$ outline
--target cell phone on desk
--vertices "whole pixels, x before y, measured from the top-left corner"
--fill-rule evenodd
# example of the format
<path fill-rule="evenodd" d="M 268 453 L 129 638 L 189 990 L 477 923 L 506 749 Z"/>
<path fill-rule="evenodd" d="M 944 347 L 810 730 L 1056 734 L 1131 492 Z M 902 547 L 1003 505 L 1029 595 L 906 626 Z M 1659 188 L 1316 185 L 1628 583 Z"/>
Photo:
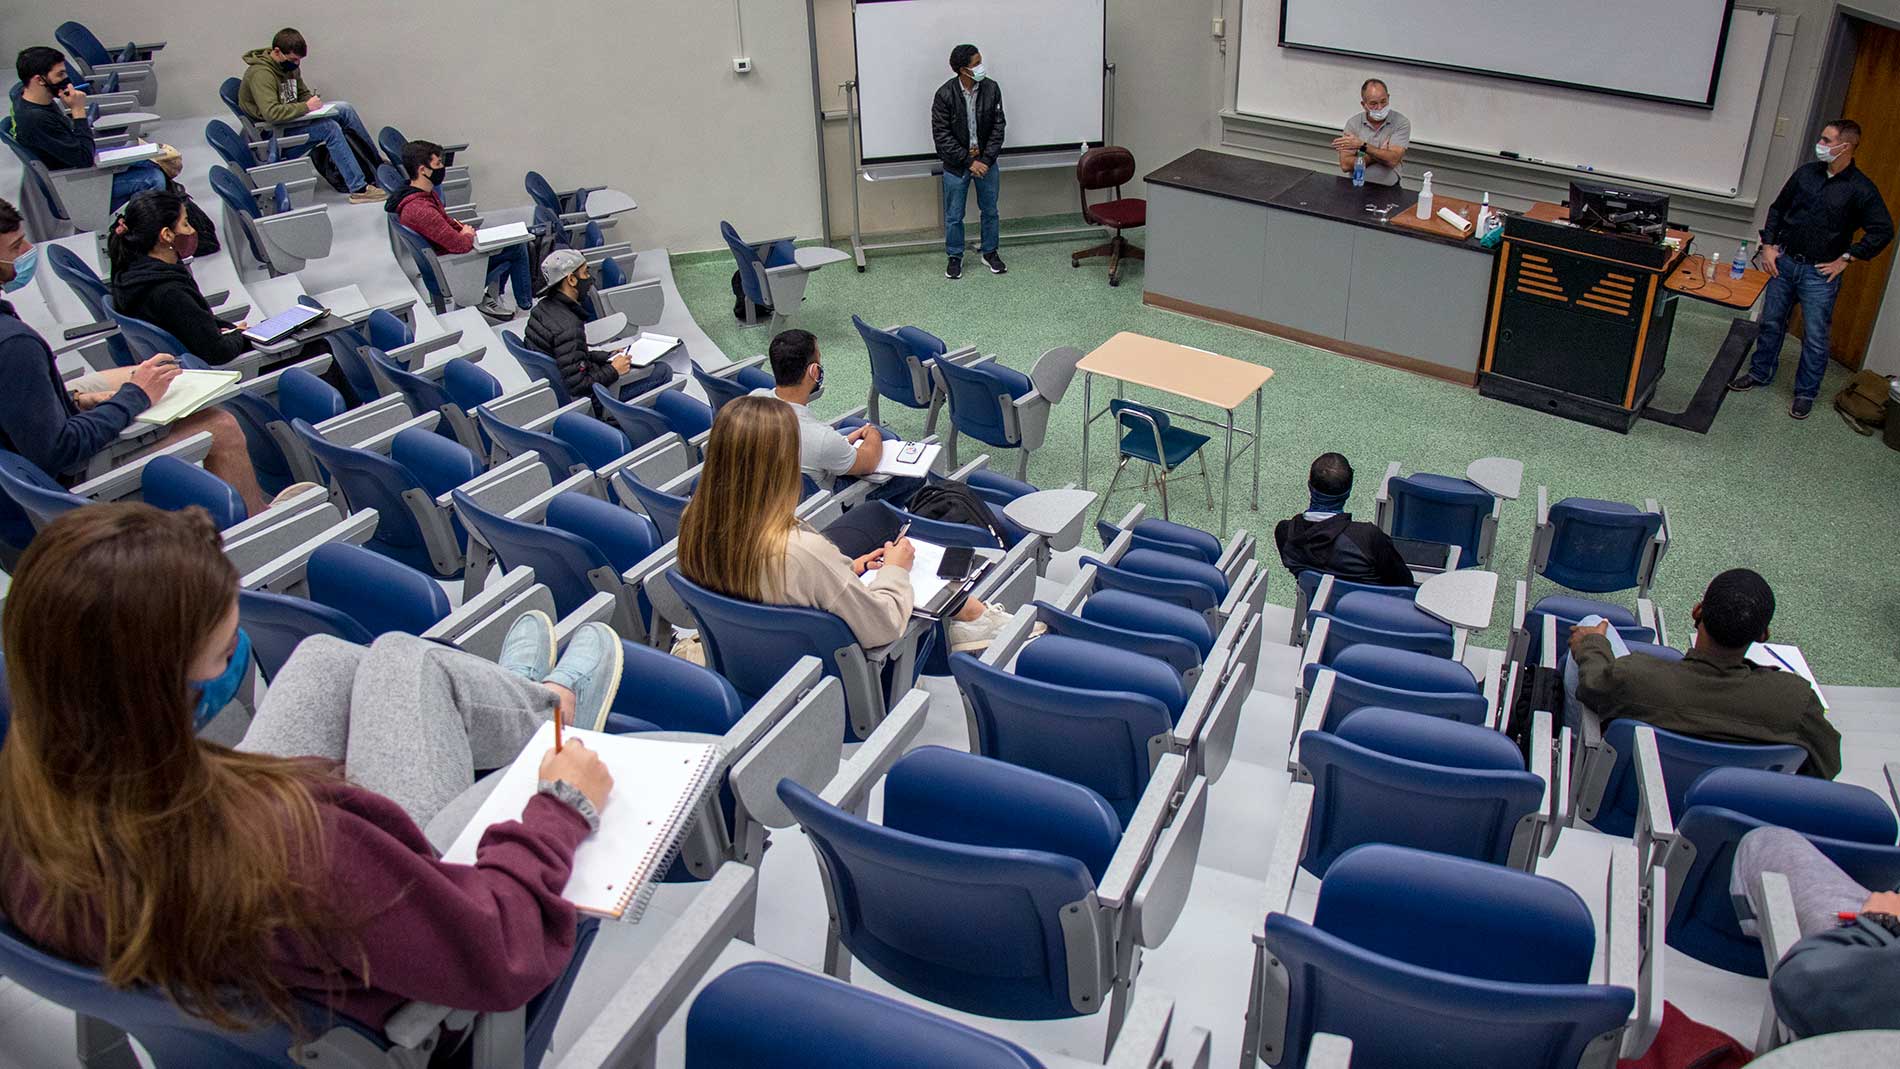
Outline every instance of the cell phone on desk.
<path fill-rule="evenodd" d="M 896 459 L 898 463 L 903 464 L 914 463 L 922 454 L 925 446 L 921 443 L 913 442 L 904 444 L 900 449 Z"/>
<path fill-rule="evenodd" d="M 961 580 L 969 574 L 974 558 L 974 548 L 966 546 L 952 546 L 945 549 L 938 571 L 938 578 L 949 580 Z"/>

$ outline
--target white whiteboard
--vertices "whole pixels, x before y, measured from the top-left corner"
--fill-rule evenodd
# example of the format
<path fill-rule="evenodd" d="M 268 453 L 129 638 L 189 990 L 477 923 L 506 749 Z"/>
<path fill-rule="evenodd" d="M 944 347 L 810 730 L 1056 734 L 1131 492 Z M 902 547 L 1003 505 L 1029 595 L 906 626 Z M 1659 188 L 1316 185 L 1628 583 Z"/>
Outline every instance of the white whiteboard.
<path fill-rule="evenodd" d="M 929 109 L 936 90 L 953 75 L 947 61 L 954 46 L 969 42 L 980 48 L 988 75 L 1001 85 L 1006 119 L 1006 152 L 1075 147 L 1084 142 L 1099 144 L 1103 138 L 1105 0 L 857 0 L 853 7 L 862 158 L 870 163 L 935 158 Z"/>
<path fill-rule="evenodd" d="M 1717 57 L 1722 48 L 1730 0 L 1428 0 L 1400 4 L 1387 0 L 1286 0 L 1280 39 L 1286 45 L 1368 56 L 1708 106 Z"/>
<path fill-rule="evenodd" d="M 1774 34 L 1773 13 L 1739 9 L 1733 12 L 1714 107 L 1700 109 L 1566 88 L 1277 46 L 1280 0 L 1243 0 L 1236 109 L 1243 113 L 1337 129 L 1358 107 L 1359 87 L 1364 78 L 1377 75 L 1388 82 L 1394 107 L 1412 120 L 1414 144 L 1494 154 L 1504 150 L 1564 166 L 1586 167 L 1601 174 L 1732 197 L 1739 189 Z M 1595 0 L 1574 0 L 1585 7 Z"/>

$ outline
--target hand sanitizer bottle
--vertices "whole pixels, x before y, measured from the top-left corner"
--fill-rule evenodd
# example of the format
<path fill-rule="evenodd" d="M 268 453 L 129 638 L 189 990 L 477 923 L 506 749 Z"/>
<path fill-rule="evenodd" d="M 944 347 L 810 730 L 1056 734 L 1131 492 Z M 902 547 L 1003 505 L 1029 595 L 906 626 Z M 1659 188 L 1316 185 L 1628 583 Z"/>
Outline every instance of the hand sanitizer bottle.
<path fill-rule="evenodd" d="M 1421 188 L 1416 210 L 1416 217 L 1420 220 L 1428 220 L 1432 218 L 1434 211 L 1433 172 L 1427 170 L 1423 175 Z"/>

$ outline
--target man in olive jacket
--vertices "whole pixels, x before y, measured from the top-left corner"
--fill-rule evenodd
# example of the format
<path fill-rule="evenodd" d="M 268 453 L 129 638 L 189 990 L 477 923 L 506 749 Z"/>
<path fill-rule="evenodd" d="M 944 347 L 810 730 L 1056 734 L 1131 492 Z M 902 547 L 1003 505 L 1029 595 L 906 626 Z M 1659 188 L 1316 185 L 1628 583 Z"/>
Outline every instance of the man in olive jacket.
<path fill-rule="evenodd" d="M 948 60 L 955 74 L 936 91 L 931 110 L 933 141 L 942 164 L 947 263 L 946 278 L 960 279 L 965 243 L 963 219 L 969 187 L 975 184 L 980 215 L 980 253 L 992 273 L 1003 274 L 1007 269 L 998 252 L 1000 224 L 998 205 L 1000 178 L 996 163 L 1003 146 L 1006 123 L 1000 86 L 987 76 L 980 51 L 972 44 L 957 45 Z"/>
<path fill-rule="evenodd" d="M 381 201 L 387 194 L 367 179 L 348 140 L 348 133 L 356 134 L 365 146 L 373 148 L 375 143 L 355 109 L 345 102 L 332 102 L 330 116 L 305 122 L 305 116 L 326 108 L 326 102 L 314 93 L 301 77 L 300 66 L 309 53 L 305 37 L 294 28 L 284 28 L 275 35 L 270 48 L 250 50 L 243 56 L 245 67 L 239 94 L 240 108 L 254 119 L 279 125 L 298 123 L 296 132 L 310 135 L 310 145 L 322 144 L 349 191 L 352 204 Z"/>

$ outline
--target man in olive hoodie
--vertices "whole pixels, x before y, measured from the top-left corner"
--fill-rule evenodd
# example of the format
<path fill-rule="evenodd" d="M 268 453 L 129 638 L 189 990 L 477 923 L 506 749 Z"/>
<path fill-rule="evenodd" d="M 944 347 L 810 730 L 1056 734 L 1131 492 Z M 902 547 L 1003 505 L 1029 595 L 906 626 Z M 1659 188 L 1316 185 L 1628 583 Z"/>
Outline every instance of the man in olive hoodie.
<path fill-rule="evenodd" d="M 376 144 L 353 107 L 344 102 L 333 102 L 334 116 L 304 122 L 304 117 L 327 106 L 300 77 L 299 67 L 308 54 L 307 40 L 294 28 L 278 30 L 269 48 L 251 50 L 244 55 L 245 68 L 239 94 L 240 107 L 252 118 L 276 124 L 300 123 L 296 132 L 310 135 L 310 145 L 322 144 L 350 192 L 351 204 L 381 201 L 387 194 L 364 175 L 345 131 L 356 134 L 366 146 Z"/>

